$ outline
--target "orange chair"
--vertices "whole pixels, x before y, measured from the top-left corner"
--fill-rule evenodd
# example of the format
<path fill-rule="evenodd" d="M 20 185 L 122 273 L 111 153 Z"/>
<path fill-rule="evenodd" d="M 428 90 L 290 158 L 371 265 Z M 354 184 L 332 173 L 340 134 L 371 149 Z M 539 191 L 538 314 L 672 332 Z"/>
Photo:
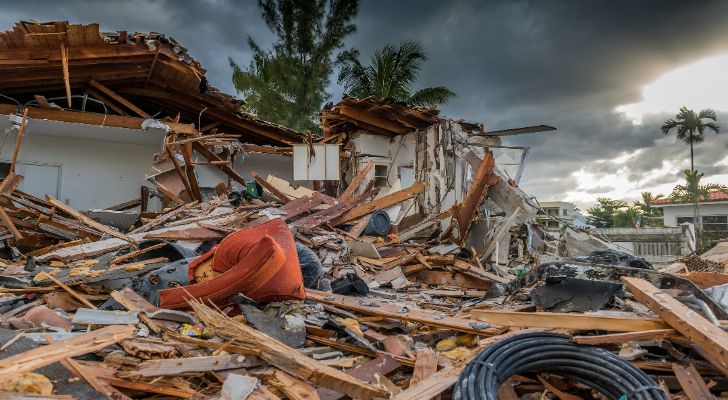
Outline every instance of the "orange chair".
<path fill-rule="evenodd" d="M 187 299 L 192 298 L 208 300 L 219 306 L 227 305 L 231 296 L 241 293 L 255 301 L 264 302 L 287 300 L 301 300 L 306 297 L 293 234 L 282 219 L 274 219 L 256 227 L 244 229 L 228 236 L 216 247 L 190 264 L 190 283 L 194 278 L 194 269 L 212 257 L 212 269 L 221 274 L 203 282 L 195 282 L 188 286 L 167 289 L 160 291 L 160 307 L 175 309 L 187 307 Z"/>

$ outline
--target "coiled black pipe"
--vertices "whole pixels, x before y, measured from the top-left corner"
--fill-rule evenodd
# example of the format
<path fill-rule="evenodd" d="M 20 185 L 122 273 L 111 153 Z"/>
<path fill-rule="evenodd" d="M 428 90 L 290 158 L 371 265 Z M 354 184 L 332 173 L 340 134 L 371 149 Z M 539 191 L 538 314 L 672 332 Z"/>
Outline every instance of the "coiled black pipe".
<path fill-rule="evenodd" d="M 667 396 L 647 374 L 607 350 L 597 347 L 571 344 L 567 335 L 544 332 L 536 332 L 519 335 L 497 342 L 479 354 L 461 373 L 455 386 L 453 400 L 497 400 L 497 391 L 501 384 L 515 374 L 546 372 L 575 380 L 614 400 L 668 400 Z"/>

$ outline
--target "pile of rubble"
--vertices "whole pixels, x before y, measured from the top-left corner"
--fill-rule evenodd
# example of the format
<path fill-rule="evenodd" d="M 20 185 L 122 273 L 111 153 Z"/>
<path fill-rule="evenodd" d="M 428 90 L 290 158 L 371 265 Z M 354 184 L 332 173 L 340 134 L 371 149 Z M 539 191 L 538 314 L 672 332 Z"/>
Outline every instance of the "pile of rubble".
<path fill-rule="evenodd" d="M 434 398 L 455 385 L 454 398 L 486 398 L 471 386 L 482 380 L 484 392 L 502 398 L 592 398 L 597 391 L 619 398 L 667 398 L 664 393 L 685 393 L 689 398 L 724 389 L 725 361 L 724 330 L 687 307 L 698 303 L 720 325 L 728 315 L 689 280 L 640 267 L 598 264 L 583 256 L 521 269 L 486 267 L 475 252 L 445 241 L 401 240 L 408 232 L 366 235 L 378 228 L 372 225 L 383 208 L 398 204 L 424 188 L 421 184 L 372 200 L 372 191 L 353 196 L 354 188 L 337 197 L 291 186 L 278 178 L 258 179 L 264 198 L 247 200 L 244 193 L 227 193 L 177 206 L 124 232 L 98 223 L 49 196 L 44 201 L 8 187 L 3 208 L 21 237 L 45 235 L 44 247 L 28 249 L 19 238 L 9 249 L 2 271 L 0 382 L 3 390 L 49 397 L 65 396 L 127 398 L 163 396 L 249 399 Z M 508 356 L 508 344 L 521 341 L 575 356 L 573 360 L 547 352 Z M 636 381 L 608 382 L 608 378 L 581 373 L 568 365 L 578 362 L 582 368 L 635 376 Z M 493 360 L 489 371 L 471 363 L 478 355 Z M 514 243 L 521 239 L 520 227 L 506 229 Z M 599 350 L 602 360 L 586 354 Z M 517 358 L 535 361 L 512 365 Z M 699 376 L 711 378 L 707 386 Z"/>

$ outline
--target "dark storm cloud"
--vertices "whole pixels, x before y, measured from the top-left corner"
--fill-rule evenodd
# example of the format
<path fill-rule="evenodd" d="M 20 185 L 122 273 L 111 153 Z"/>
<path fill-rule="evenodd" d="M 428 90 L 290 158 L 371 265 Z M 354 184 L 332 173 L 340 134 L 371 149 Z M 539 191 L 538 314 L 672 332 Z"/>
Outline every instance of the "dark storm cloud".
<path fill-rule="evenodd" d="M 714 54 L 728 53 L 728 1 L 594 1 L 572 0 L 550 1 L 419 1 L 363 0 L 357 20 L 358 31 L 348 39 L 347 46 L 359 48 L 365 59 L 385 44 L 414 38 L 422 42 L 431 58 L 422 71 L 420 86 L 446 85 L 459 96 L 443 108 L 443 115 L 484 123 L 491 130 L 544 123 L 559 127 L 556 132 L 507 138 L 507 144 L 531 146 L 531 152 L 521 186 L 543 199 L 560 199 L 575 188 L 576 180 L 571 174 L 583 168 L 596 175 L 613 174 L 625 167 L 628 180 L 645 184 L 671 183 L 679 178 L 680 171 L 660 172 L 664 162 L 687 166 L 688 149 L 684 144 L 665 139 L 658 129 L 667 114 L 645 118 L 642 125 L 635 125 L 613 109 L 618 105 L 639 101 L 641 87 L 669 70 Z M 265 46 L 272 40 L 254 1 L 213 0 L 201 1 L 66 1 L 53 3 L 28 0 L 3 4 L 0 27 L 9 28 L 18 19 L 61 20 L 84 23 L 98 21 L 105 30 L 158 31 L 177 38 L 208 70 L 208 79 L 220 89 L 234 94 L 227 57 L 231 56 L 242 66 L 249 62 L 250 53 L 245 39 L 249 34 Z M 712 174 L 728 173 L 728 167 L 714 165 L 725 157 L 728 133 L 696 147 L 696 167 Z M 619 165 L 607 161 L 639 150 L 638 154 Z M 332 76 L 333 101 L 339 99 L 342 91 Z M 728 127 L 728 114 L 720 117 Z"/>

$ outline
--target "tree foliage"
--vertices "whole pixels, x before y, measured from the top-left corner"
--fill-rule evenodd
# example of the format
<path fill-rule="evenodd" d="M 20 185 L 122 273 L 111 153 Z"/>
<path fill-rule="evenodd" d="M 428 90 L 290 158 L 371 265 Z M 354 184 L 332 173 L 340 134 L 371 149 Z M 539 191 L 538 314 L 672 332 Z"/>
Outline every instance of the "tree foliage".
<path fill-rule="evenodd" d="M 353 49 L 341 53 L 337 60 L 341 65 L 338 82 L 344 85 L 345 90 L 349 95 L 360 98 L 372 96 L 378 99 L 404 103 L 413 106 L 434 107 L 447 102 L 456 95 L 447 88 L 442 86 L 426 88 L 413 92 L 413 87 L 417 82 L 423 63 L 428 59 L 421 43 L 414 41 L 403 41 L 397 46 L 390 44 L 376 51 L 372 57 L 368 66 L 363 66 L 359 59 L 360 55 L 358 51 Z"/>
<path fill-rule="evenodd" d="M 238 92 L 243 94 L 249 107 L 261 118 L 287 126 L 301 132 L 316 127 L 314 119 L 324 103 L 330 96 L 326 91 L 333 69 L 336 52 L 343 48 L 345 38 L 356 31 L 356 25 L 352 22 L 358 11 L 358 0 L 259 0 L 259 7 L 266 25 L 277 36 L 271 50 L 263 49 L 249 36 L 248 42 L 253 54 L 249 67 L 243 69 L 230 58 L 229 62 L 233 70 L 232 80 Z"/>
<path fill-rule="evenodd" d="M 661 128 L 662 132 L 666 135 L 673 131 L 675 132 L 678 139 L 690 145 L 691 155 L 691 170 L 695 170 L 694 166 L 693 145 L 703 141 L 706 130 L 711 130 L 716 133 L 720 133 L 720 126 L 716 123 L 717 119 L 716 111 L 709 109 L 704 109 L 698 113 L 683 106 L 674 117 L 665 121 Z"/>
<path fill-rule="evenodd" d="M 588 209 L 587 212 L 589 223 L 598 227 L 606 228 L 617 227 L 635 227 L 638 221 L 641 226 L 662 226 L 662 221 L 658 218 L 662 216 L 662 210 L 652 207 L 652 203 L 656 200 L 662 197 L 662 195 L 654 195 L 649 192 L 642 192 L 642 199 L 631 204 L 625 201 L 606 198 L 597 198 L 597 205 Z"/>
<path fill-rule="evenodd" d="M 690 203 L 699 202 L 707 199 L 711 191 L 719 191 L 728 192 L 728 188 L 724 185 L 712 183 L 701 183 L 701 180 L 704 175 L 704 173 L 697 171 L 692 171 L 687 169 L 683 171 L 685 178 L 685 183 L 676 185 L 669 198 L 674 202 L 681 203 Z"/>
<path fill-rule="evenodd" d="M 614 218 L 617 214 L 625 212 L 629 208 L 629 204 L 621 200 L 617 200 L 601 197 L 603 198 L 597 198 L 597 205 L 588 209 L 587 214 L 589 217 L 589 223 L 599 227 L 616 227 L 618 226 L 617 222 L 621 222 L 621 218 Z"/>

